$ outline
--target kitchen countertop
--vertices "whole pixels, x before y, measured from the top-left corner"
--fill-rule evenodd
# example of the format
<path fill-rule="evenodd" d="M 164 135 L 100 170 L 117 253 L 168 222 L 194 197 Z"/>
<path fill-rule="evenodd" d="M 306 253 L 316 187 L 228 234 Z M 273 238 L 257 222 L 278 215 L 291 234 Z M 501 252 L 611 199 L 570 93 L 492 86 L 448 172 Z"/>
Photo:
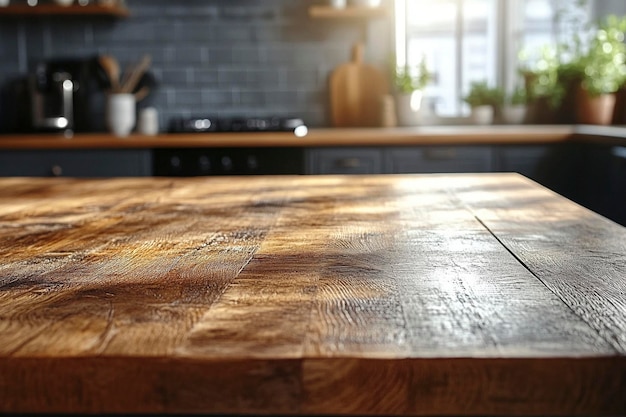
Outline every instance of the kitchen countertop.
<path fill-rule="evenodd" d="M 59 135 L 32 134 L 18 135 L 6 135 L 0 138 L 0 149 L 70 149 L 135 148 L 194 147 L 309 147 L 332 146 L 380 146 L 443 145 L 510 144 L 560 143 L 574 139 L 589 138 L 596 139 L 598 135 L 606 138 L 625 138 L 626 128 L 588 126 L 584 133 L 578 133 L 579 126 L 552 125 L 522 126 L 441 126 L 406 128 L 349 128 L 345 129 L 327 128 L 310 129 L 307 136 L 300 138 L 290 133 L 219 133 L 197 134 L 163 134 L 156 136 L 132 135 L 126 138 L 116 138 L 109 134 L 77 134 L 69 139 Z"/>
<path fill-rule="evenodd" d="M 99 180 L 23 178 L 0 179 L 0 383 L 0 413 L 148 413 L 398 415 L 626 415 L 626 229 L 516 174 L 423 175 L 201 178 L 132 178 Z"/>

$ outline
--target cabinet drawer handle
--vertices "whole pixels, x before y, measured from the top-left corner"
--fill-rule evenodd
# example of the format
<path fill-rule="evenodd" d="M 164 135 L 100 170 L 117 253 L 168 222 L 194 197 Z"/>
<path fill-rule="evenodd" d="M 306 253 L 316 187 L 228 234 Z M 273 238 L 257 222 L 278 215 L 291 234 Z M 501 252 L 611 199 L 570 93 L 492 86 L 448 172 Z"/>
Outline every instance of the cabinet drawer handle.
<path fill-rule="evenodd" d="M 59 177 L 63 175 L 63 170 L 61 166 L 59 165 L 53 165 L 51 168 L 51 174 L 56 177 Z"/>
<path fill-rule="evenodd" d="M 456 158 L 457 154 L 456 149 L 452 148 L 453 149 L 428 149 L 424 151 L 424 155 L 426 159 L 433 160 L 448 160 Z"/>
<path fill-rule="evenodd" d="M 343 158 L 336 161 L 336 165 L 341 168 L 348 169 L 353 169 L 361 167 L 361 163 L 360 159 L 356 158 Z"/>

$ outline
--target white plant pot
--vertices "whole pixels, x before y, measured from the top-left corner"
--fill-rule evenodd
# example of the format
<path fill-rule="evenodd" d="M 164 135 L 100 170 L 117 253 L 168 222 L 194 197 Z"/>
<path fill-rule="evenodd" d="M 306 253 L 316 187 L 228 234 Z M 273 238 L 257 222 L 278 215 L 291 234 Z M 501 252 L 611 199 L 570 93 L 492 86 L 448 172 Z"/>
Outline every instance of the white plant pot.
<path fill-rule="evenodd" d="M 484 105 L 480 106 L 476 106 L 471 109 L 470 119 L 471 123 L 478 125 L 489 125 L 493 123 L 494 115 L 494 111 L 493 106 L 489 105 Z"/>
<path fill-rule="evenodd" d="M 504 123 L 509 124 L 520 124 L 524 123 L 526 117 L 527 109 L 526 105 L 507 105 L 502 108 L 502 119 Z"/>
<path fill-rule="evenodd" d="M 419 125 L 419 113 L 421 106 L 423 93 L 419 90 L 409 93 L 400 93 L 396 94 L 396 109 L 398 124 L 401 126 L 415 126 Z"/>

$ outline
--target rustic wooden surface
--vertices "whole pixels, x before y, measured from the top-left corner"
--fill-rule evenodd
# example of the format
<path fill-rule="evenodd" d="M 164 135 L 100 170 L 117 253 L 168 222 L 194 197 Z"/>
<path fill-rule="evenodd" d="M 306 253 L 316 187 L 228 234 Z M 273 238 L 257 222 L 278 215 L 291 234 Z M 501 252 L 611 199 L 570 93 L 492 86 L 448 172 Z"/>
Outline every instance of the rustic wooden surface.
<path fill-rule="evenodd" d="M 615 224 L 515 174 L 476 175 L 352 176 L 92 180 L 11 178 L 0 182 L 0 413 L 160 413 L 418 415 L 626 415 L 626 229 Z"/>
<path fill-rule="evenodd" d="M 305 147 L 328 146 L 458 145 L 493 144 L 538 144 L 567 142 L 575 138 L 581 139 L 572 126 L 434 126 L 430 127 L 374 128 L 342 128 L 310 129 L 307 136 L 299 138 L 291 133 L 278 133 L 256 132 L 252 133 L 162 134 L 155 136 L 134 134 L 126 138 L 119 138 L 103 133 L 80 133 L 69 139 L 57 134 L 0 135 L 0 149 L 98 149 L 102 148 L 121 149 L 177 147 L 193 148 L 198 147 Z M 583 135 L 594 140 L 594 132 L 598 129 L 601 133 L 619 128 L 601 126 L 593 126 Z"/>

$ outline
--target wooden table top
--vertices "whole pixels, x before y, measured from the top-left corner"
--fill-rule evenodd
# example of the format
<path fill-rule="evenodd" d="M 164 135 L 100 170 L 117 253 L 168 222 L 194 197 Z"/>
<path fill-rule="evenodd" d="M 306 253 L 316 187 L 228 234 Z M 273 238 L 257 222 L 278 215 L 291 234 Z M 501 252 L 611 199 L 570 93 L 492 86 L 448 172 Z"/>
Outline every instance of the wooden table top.
<path fill-rule="evenodd" d="M 191 413 L 325 415 L 626 415 L 626 230 L 516 174 L 455 175 L 151 178 L 101 180 L 0 178 L 0 413 Z"/>

